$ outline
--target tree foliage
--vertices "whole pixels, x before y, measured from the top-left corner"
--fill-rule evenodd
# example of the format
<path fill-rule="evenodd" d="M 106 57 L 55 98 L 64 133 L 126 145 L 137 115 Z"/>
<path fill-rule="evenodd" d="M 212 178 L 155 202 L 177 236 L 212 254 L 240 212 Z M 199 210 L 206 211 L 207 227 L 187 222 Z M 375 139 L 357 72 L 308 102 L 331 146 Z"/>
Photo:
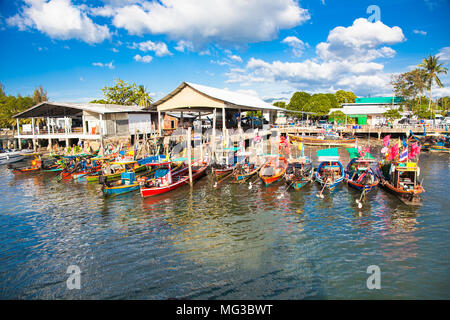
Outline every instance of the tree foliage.
<path fill-rule="evenodd" d="M 333 112 L 329 115 L 329 118 L 331 118 L 338 123 L 344 123 L 346 118 L 346 116 L 342 111 L 338 110 Z"/>
<path fill-rule="evenodd" d="M 383 114 L 385 118 L 392 122 L 393 121 L 401 118 L 401 115 L 397 109 L 389 109 Z"/>
<path fill-rule="evenodd" d="M 16 120 L 12 116 L 25 110 L 33 106 L 34 105 L 33 98 L 29 96 L 21 96 L 19 93 L 17 96 L 7 95 L 2 84 L 0 84 L 0 127 L 4 128 L 6 127 L 13 128 L 16 124 Z M 27 122 L 26 120 L 22 120 L 19 122 L 23 123 Z"/>
<path fill-rule="evenodd" d="M 44 90 L 42 86 L 42 85 L 40 86 L 34 90 L 33 95 L 33 102 L 35 105 L 45 101 L 48 101 L 47 95 L 47 91 Z"/>
<path fill-rule="evenodd" d="M 304 108 L 306 104 L 307 104 L 311 97 L 311 95 L 305 92 L 295 92 L 291 98 L 289 104 L 287 105 L 287 109 L 290 110 L 301 111 L 305 111 Z M 301 116 L 301 114 L 297 113 L 290 113 L 291 115 L 296 116 Z"/>
<path fill-rule="evenodd" d="M 91 103 L 115 104 L 126 105 L 132 105 L 149 106 L 152 101 L 152 99 L 144 86 L 142 85 L 137 86 L 134 82 L 130 84 L 120 79 L 117 79 L 114 85 L 109 87 L 105 86 L 102 90 L 104 95 L 104 99 L 96 100 L 92 100 Z"/>
<path fill-rule="evenodd" d="M 426 73 L 426 78 L 427 86 L 429 93 L 429 109 L 431 112 L 432 89 L 433 82 L 435 82 L 441 89 L 443 86 L 438 76 L 440 74 L 447 74 L 448 70 L 447 68 L 443 67 L 444 63 L 439 63 L 439 56 L 433 56 L 429 55 L 428 57 L 423 59 L 422 63 L 417 66 L 423 69 Z"/>
<path fill-rule="evenodd" d="M 335 94 L 336 99 L 339 104 L 348 103 L 354 103 L 356 98 L 356 95 L 352 92 L 350 91 L 338 90 Z"/>

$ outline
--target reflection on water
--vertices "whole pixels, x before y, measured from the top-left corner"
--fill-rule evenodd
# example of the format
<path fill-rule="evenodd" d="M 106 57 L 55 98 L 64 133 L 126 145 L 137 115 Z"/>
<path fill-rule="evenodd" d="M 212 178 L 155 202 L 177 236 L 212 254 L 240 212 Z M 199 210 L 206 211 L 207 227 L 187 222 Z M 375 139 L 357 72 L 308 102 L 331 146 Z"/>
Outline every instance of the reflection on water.
<path fill-rule="evenodd" d="M 286 190 L 283 182 L 266 187 L 256 183 L 251 190 L 245 185 L 223 183 L 218 189 L 212 189 L 212 177 L 208 176 L 196 182 L 192 191 L 188 186 L 154 198 L 142 199 L 138 192 L 114 198 L 102 198 L 99 184 L 56 182 L 53 174 L 16 177 L 5 168 L 0 168 L 2 198 L 0 220 L 0 298 L 85 298 L 90 299 L 107 298 L 166 299 L 170 297 L 196 299 L 221 299 L 386 298 L 450 298 L 448 275 L 449 241 L 448 233 L 450 224 L 446 190 L 449 186 L 449 156 L 423 154 L 421 158 L 422 174 L 426 190 L 423 207 L 410 208 L 383 190 L 377 189 L 368 195 L 363 207 L 359 209 L 355 201 L 361 194 L 343 184 L 322 200 L 316 196 L 320 189 L 316 184 L 307 186 L 300 191 Z M 78 265 L 82 271 L 82 290 L 66 290 L 66 268 L 72 264 Z M 374 264 L 380 266 L 382 274 L 382 290 L 375 291 L 366 289 L 367 267 Z"/>

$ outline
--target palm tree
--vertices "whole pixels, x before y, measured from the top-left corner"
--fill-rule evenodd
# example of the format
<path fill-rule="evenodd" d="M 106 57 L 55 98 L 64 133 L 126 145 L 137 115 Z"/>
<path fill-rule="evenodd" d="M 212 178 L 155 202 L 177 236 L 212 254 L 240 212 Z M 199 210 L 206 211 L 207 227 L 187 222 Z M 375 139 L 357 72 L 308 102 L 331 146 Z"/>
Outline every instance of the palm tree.
<path fill-rule="evenodd" d="M 439 59 L 437 56 L 433 56 L 429 55 L 428 58 L 424 58 L 422 63 L 419 64 L 418 67 L 422 68 L 426 71 L 427 75 L 428 88 L 429 92 L 429 111 L 431 111 L 432 88 L 433 79 L 440 88 L 444 87 L 443 86 L 438 76 L 440 73 L 447 74 L 448 69 L 443 67 L 444 63 L 439 63 Z"/>
<path fill-rule="evenodd" d="M 146 87 L 145 89 L 144 85 L 139 85 L 138 88 L 137 93 L 139 101 L 139 106 L 146 107 L 150 104 L 152 100 L 149 94 L 148 92 L 147 94 Z"/>

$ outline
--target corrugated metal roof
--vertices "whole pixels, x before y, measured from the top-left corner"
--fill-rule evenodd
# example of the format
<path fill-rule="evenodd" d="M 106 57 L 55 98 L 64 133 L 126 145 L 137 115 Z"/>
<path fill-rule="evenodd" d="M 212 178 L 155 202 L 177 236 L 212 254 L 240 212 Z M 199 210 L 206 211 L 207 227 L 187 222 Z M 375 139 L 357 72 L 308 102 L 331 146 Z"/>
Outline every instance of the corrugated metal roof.
<path fill-rule="evenodd" d="M 157 106 L 167 101 L 179 93 L 184 87 L 188 86 L 197 91 L 211 98 L 222 101 L 227 104 L 229 104 L 231 108 L 238 108 L 240 107 L 245 108 L 269 110 L 285 111 L 285 109 L 274 106 L 268 103 L 256 96 L 249 95 L 228 90 L 216 88 L 189 82 L 184 82 L 168 95 L 152 104 L 153 106 Z M 186 106 L 178 106 L 182 108 Z M 211 108 L 215 108 L 212 105 Z"/>
<path fill-rule="evenodd" d="M 132 112 L 149 112 L 142 107 L 138 106 L 129 106 L 113 104 L 82 103 L 58 102 L 51 102 L 47 101 L 38 104 L 20 113 L 13 116 L 15 118 L 23 118 L 49 116 L 54 116 L 58 114 L 65 115 L 66 113 L 63 109 L 65 108 L 73 109 L 101 114 L 115 113 Z M 58 108 L 62 108 L 62 112 L 58 112 Z M 51 114 L 49 114 L 49 110 L 51 110 Z"/>

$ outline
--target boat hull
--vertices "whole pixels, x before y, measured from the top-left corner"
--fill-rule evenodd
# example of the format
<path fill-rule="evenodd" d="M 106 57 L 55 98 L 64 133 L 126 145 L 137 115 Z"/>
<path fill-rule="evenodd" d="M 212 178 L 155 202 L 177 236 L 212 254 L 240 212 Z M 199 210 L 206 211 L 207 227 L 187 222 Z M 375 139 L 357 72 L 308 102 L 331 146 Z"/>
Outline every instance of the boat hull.
<path fill-rule="evenodd" d="M 109 187 L 105 187 L 103 188 L 103 192 L 104 196 L 115 196 L 134 191 L 139 189 L 140 188 L 140 184 L 136 182 L 136 183 L 131 184 L 129 185 L 125 185 Z"/>
<path fill-rule="evenodd" d="M 339 146 L 352 147 L 356 144 L 356 139 L 347 139 L 327 140 L 309 137 L 296 136 L 292 135 L 288 135 L 291 141 L 300 142 L 301 142 L 306 145 L 321 146 Z"/>
<path fill-rule="evenodd" d="M 334 190 L 344 179 L 345 175 L 344 174 L 344 170 L 343 165 L 339 162 L 341 161 L 333 161 L 334 164 L 335 162 L 335 166 L 339 167 L 340 173 L 340 175 L 331 181 L 329 182 L 324 180 L 320 173 L 320 169 L 323 167 L 330 167 L 324 162 L 320 163 L 318 168 L 315 174 L 315 178 L 318 183 L 323 187 L 324 187 L 330 191 Z"/>
<path fill-rule="evenodd" d="M 259 176 L 261 179 L 265 184 L 267 186 L 276 182 L 280 180 L 284 175 L 286 171 L 288 164 L 287 160 L 284 158 L 278 158 L 278 161 L 274 160 L 270 160 L 265 164 L 263 166 L 259 172 Z M 280 171 L 272 175 L 265 175 L 265 169 L 270 168 L 272 168 L 273 172 L 276 172 L 277 167 L 281 169 Z"/>
<path fill-rule="evenodd" d="M 179 188 L 185 185 L 189 184 L 189 176 L 181 176 L 180 180 L 166 186 L 156 187 L 151 187 L 149 188 L 140 186 L 142 187 L 140 189 L 142 197 L 147 197 L 156 196 Z M 206 163 L 200 169 L 193 171 L 192 177 L 193 181 L 198 180 L 206 174 L 206 170 L 208 166 Z M 184 168 L 178 174 L 187 173 L 188 171 L 188 167 Z"/>

